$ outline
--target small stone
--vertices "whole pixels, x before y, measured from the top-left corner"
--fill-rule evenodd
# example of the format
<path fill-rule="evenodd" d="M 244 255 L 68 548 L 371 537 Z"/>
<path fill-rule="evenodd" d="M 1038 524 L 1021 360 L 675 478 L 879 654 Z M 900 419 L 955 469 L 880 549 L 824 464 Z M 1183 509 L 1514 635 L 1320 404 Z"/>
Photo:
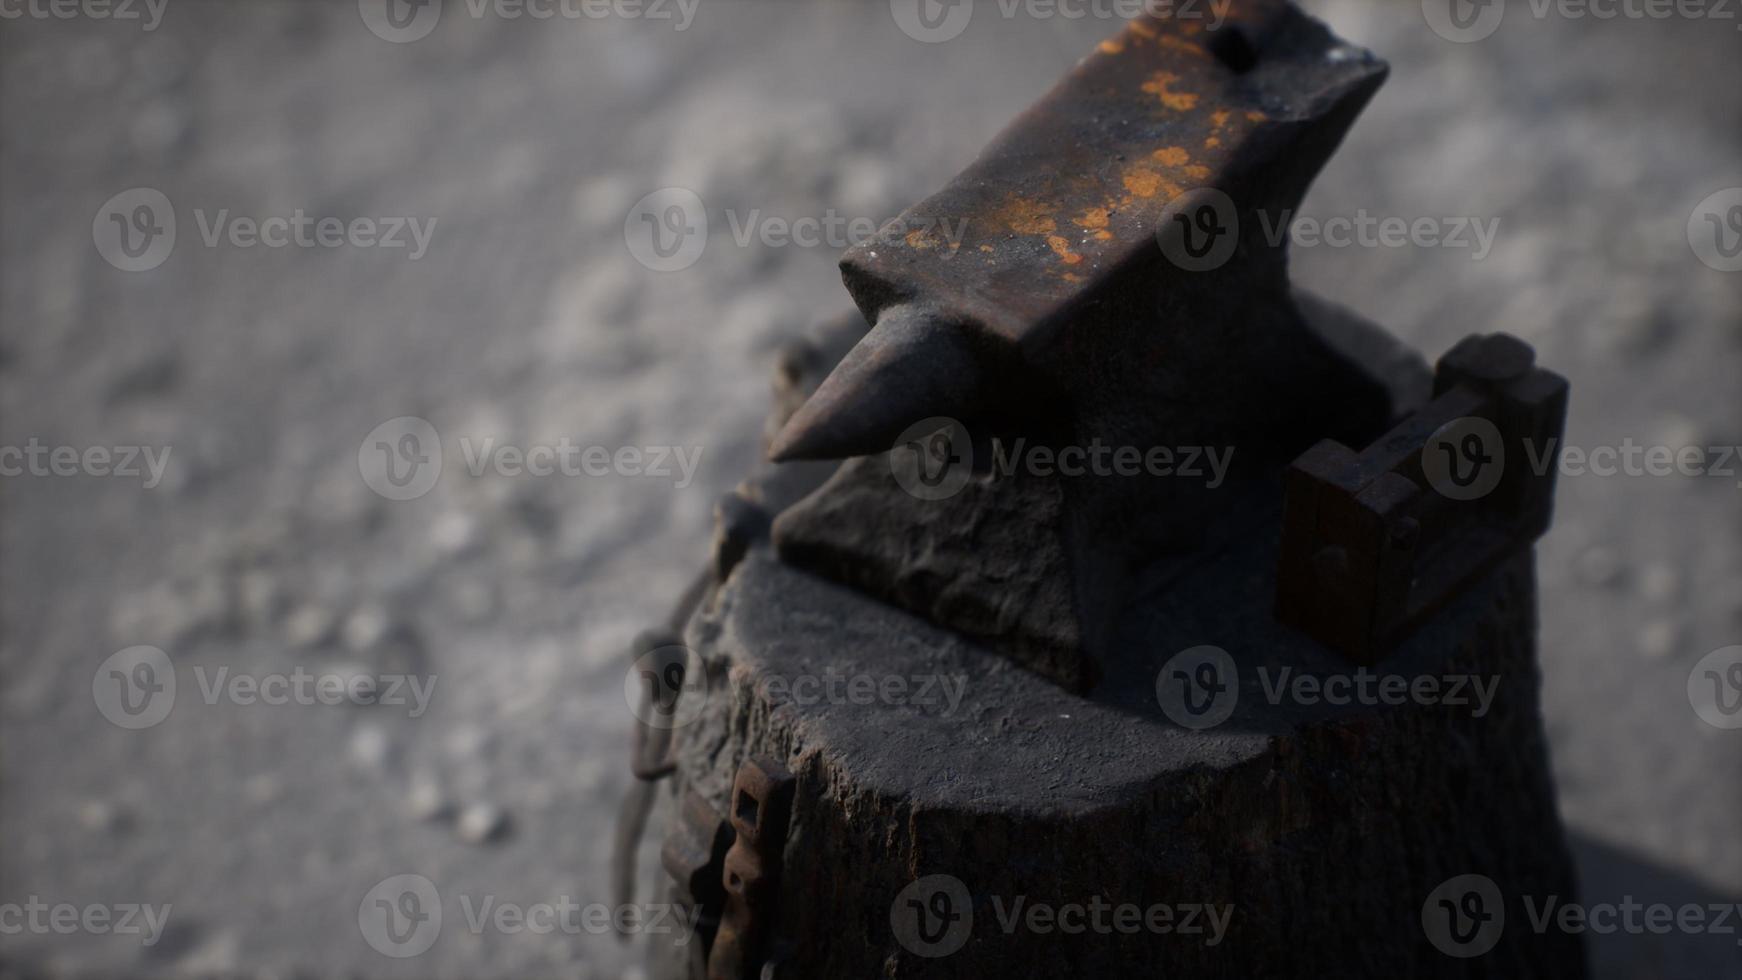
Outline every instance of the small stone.
<path fill-rule="evenodd" d="M 107 801 L 93 800 L 81 804 L 78 813 L 78 820 L 81 826 L 94 833 L 107 834 L 116 832 L 124 828 L 127 822 L 125 813 L 116 805 Z"/>
<path fill-rule="evenodd" d="M 1653 563 L 1645 568 L 1640 576 L 1639 587 L 1640 594 L 1649 601 L 1661 604 L 1670 602 L 1677 598 L 1680 590 L 1680 575 L 1674 567 L 1663 563 Z"/>
<path fill-rule="evenodd" d="M 439 782 L 430 777 L 421 777 L 414 780 L 407 795 L 406 802 L 406 811 L 414 819 L 420 821 L 432 821 L 440 819 L 448 815 L 452 808 Z"/>
<path fill-rule="evenodd" d="M 1602 545 L 1595 545 L 1586 549 L 1577 556 L 1574 563 L 1574 575 L 1580 583 L 1591 587 L 1612 588 L 1620 582 L 1623 576 L 1624 564 L 1620 555 L 1615 549 Z"/>
<path fill-rule="evenodd" d="M 284 642 L 293 649 L 304 649 L 324 643 L 332 636 L 336 616 L 329 610 L 320 606 L 305 604 L 286 617 L 283 628 Z"/>
<path fill-rule="evenodd" d="M 387 610 L 382 605 L 371 603 L 358 608 L 347 617 L 341 631 L 342 642 L 347 649 L 355 653 L 366 653 L 374 649 L 388 636 L 394 624 Z"/>
<path fill-rule="evenodd" d="M 349 747 L 350 758 L 357 767 L 366 771 L 378 771 L 385 768 L 391 755 L 392 748 L 391 743 L 385 731 L 376 725 L 361 725 L 352 734 Z"/>
<path fill-rule="evenodd" d="M 451 557 L 463 555 L 474 549 L 480 540 L 477 522 L 467 513 L 460 511 L 449 511 L 437 518 L 430 529 L 430 540 L 440 554 Z"/>
<path fill-rule="evenodd" d="M 500 808 L 490 803 L 474 803 L 466 806 L 457 820 L 455 830 L 459 838 L 466 843 L 478 844 L 498 840 L 507 833 L 508 815 Z"/>
<path fill-rule="evenodd" d="M 1649 660 L 1663 660 L 1673 655 L 1680 644 L 1682 631 L 1678 623 L 1672 620 L 1656 620 L 1647 624 L 1640 631 L 1638 637 L 1638 646 L 1641 654 Z"/>

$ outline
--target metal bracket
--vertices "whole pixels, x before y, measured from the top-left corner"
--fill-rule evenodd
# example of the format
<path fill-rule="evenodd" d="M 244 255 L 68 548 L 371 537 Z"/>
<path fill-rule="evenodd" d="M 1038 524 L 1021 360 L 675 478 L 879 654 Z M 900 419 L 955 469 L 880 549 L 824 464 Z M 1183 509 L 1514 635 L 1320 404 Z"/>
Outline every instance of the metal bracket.
<path fill-rule="evenodd" d="M 1325 439 L 1297 458 L 1287 472 L 1275 609 L 1277 620 L 1299 629 L 1358 664 L 1374 664 L 1415 627 L 1504 559 L 1527 547 L 1549 527 L 1556 468 L 1539 462 L 1551 458 L 1564 425 L 1569 385 L 1564 378 L 1534 366 L 1534 350 L 1514 337 L 1497 334 L 1470 336 L 1446 353 L 1435 368 L 1434 400 L 1358 454 L 1340 443 Z"/>
<path fill-rule="evenodd" d="M 709 957 L 708 980 L 742 980 L 760 976 L 789 823 L 796 780 L 785 767 L 770 758 L 758 756 L 746 761 L 737 772 L 730 803 L 730 823 L 737 836 L 724 860 L 725 909 Z"/>

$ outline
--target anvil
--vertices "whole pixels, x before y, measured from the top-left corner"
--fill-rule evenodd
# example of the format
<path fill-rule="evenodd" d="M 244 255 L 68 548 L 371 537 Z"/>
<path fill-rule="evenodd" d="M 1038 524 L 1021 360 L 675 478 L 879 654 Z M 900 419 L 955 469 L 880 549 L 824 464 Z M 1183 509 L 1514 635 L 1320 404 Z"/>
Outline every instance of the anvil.
<path fill-rule="evenodd" d="M 1298 306 L 1286 274 L 1286 236 L 1274 236 L 1387 73 L 1386 65 L 1282 0 L 1236 0 L 1222 27 L 1158 15 L 1138 18 L 1084 59 L 942 190 L 902 214 L 889 233 L 849 249 L 841 263 L 845 285 L 872 328 L 772 441 L 776 461 L 892 454 L 884 468 L 920 465 L 933 480 L 939 459 L 911 459 L 914 424 L 941 417 L 973 445 L 969 492 L 942 500 L 908 500 L 886 479 L 873 490 L 864 465 L 845 465 L 833 481 L 777 520 L 774 537 L 783 557 L 957 628 L 1076 689 L 1096 683 L 1096 650 L 1137 575 L 1170 556 L 1185 561 L 1258 486 L 1273 486 L 1292 458 L 1322 437 L 1363 446 L 1390 421 L 1385 388 L 1326 343 Z M 1018 442 L 1048 453 L 1166 449 L 1232 454 L 1231 474 L 1219 486 L 1165 475 L 989 476 L 992 443 L 1004 450 Z M 991 536 L 1018 546 L 986 554 Z M 954 243 L 928 229 L 958 228 Z"/>

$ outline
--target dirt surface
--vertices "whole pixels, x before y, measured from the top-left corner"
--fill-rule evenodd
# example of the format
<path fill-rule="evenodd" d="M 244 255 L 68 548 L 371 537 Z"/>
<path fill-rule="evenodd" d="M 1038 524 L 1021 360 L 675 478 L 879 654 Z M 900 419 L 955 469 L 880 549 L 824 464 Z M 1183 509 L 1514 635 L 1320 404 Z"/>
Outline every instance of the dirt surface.
<path fill-rule="evenodd" d="M 624 658 L 630 636 L 663 615 L 703 556 L 711 504 L 755 454 L 775 346 L 846 303 L 831 248 L 736 242 L 739 226 L 771 216 L 884 220 L 938 186 L 1115 23 L 1001 15 L 985 0 L 959 38 L 933 45 L 903 34 L 887 3 L 700 1 L 692 20 L 516 18 L 454 0 L 427 38 L 398 44 L 375 35 L 353 2 L 168 2 L 159 24 L 28 16 L 0 21 L 0 447 L 168 447 L 162 477 L 20 475 L 0 481 L 0 903 L 172 904 L 158 939 L 37 929 L 0 936 L 0 969 L 21 975 L 633 977 L 640 954 L 605 934 L 467 928 L 468 911 L 495 904 L 609 902 L 607 860 L 615 805 L 628 780 Z M 1510 330 L 1573 382 L 1569 445 L 1742 445 L 1742 275 L 1709 267 L 1690 248 L 1688 227 L 1705 197 L 1742 184 L 1742 34 L 1735 20 L 1574 19 L 1515 0 L 1492 37 L 1459 45 L 1431 31 L 1417 3 L 1311 3 L 1342 34 L 1387 56 L 1394 75 L 1307 200 L 1305 215 L 1497 220 L 1490 248 L 1296 245 L 1296 280 L 1382 323 L 1432 358 L 1468 332 Z M 1742 901 L 1742 732 L 1706 725 L 1690 706 L 1689 675 L 1708 653 L 1742 642 L 1742 461 L 1726 477 L 1562 475 L 1557 524 L 1539 549 L 1546 712 L 1563 814 L 1578 843 L 1585 903 Z M 222 667 L 235 674 L 435 677 L 428 705 L 264 704 L 203 692 Z M 467 472 L 479 445 L 554 446 L 684 448 L 693 474 L 538 476 Z M 1599 977 L 1737 976 L 1742 960 L 1736 935 L 1591 935 Z M 378 953 L 358 923 L 376 884 L 397 873 L 429 878 L 448 922 L 430 953 L 403 960 Z M 238 245 L 232 219 L 294 215 L 419 220 L 428 241 L 403 247 Z M 695 191 L 711 217 L 705 251 L 683 271 L 654 272 L 632 252 L 637 201 L 663 186 Z M 378 425 L 411 415 L 437 429 L 445 467 L 427 494 L 389 500 L 362 477 Z M 165 651 L 179 688 L 167 718 L 135 730 L 103 714 L 107 657 L 142 644 Z M 99 250 L 114 195 L 151 187 L 173 203 L 177 241 L 161 265 L 129 273 Z"/>

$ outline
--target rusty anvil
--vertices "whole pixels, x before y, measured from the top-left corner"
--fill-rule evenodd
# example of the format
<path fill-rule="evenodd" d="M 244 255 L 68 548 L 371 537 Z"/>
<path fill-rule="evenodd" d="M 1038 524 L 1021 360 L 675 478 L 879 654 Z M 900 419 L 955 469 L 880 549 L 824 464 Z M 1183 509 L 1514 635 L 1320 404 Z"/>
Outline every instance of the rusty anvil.
<path fill-rule="evenodd" d="M 962 633 L 1081 694 L 1096 686 L 1118 612 L 1135 592 L 1164 586 L 1279 502 L 1288 465 L 1322 438 L 1350 447 L 1370 444 L 1395 420 L 1387 388 L 1333 347 L 1288 282 L 1285 236 L 1270 241 L 1386 75 L 1386 65 L 1283 0 L 1236 0 L 1221 28 L 1154 15 L 1136 19 L 1085 59 L 941 191 L 905 212 L 875 240 L 852 247 L 841 261 L 844 282 L 871 329 L 788 421 L 769 446 L 773 461 L 850 458 L 822 488 L 778 516 L 772 534 L 782 560 L 870 593 Z M 1025 463 L 1162 448 L 1177 457 L 1218 452 L 1230 461 L 1224 483 L 1198 477 L 1064 472 Z M 1407 625 L 1401 612 L 1376 627 L 1360 596 L 1340 605 L 1356 625 L 1300 621 L 1315 637 L 1348 639 L 1344 652 L 1368 660 Z M 1297 587 L 1284 612 L 1312 603 L 1312 589 Z M 1289 563 L 1309 577 L 1326 562 Z M 1424 614 L 1434 603 L 1391 602 Z M 960 227 L 953 243 L 931 229 Z"/>

